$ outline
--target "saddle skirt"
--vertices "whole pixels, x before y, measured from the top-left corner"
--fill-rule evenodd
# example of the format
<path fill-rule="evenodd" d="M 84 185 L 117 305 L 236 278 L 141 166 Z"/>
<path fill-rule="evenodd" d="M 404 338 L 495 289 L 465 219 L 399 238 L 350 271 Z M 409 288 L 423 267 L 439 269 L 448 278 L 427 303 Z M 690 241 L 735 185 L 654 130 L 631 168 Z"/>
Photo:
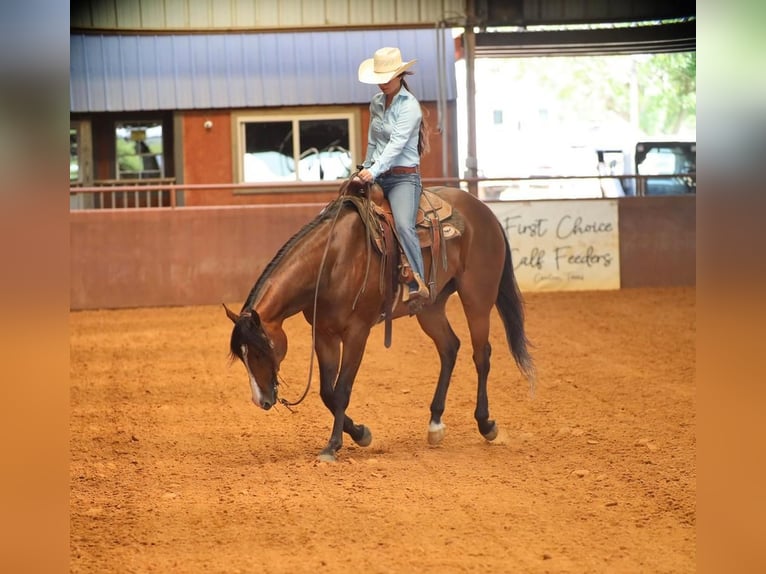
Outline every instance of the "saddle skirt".
<path fill-rule="evenodd" d="M 422 192 L 416 219 L 416 229 L 422 247 L 426 247 L 431 245 L 432 235 L 430 231 L 436 221 L 442 226 L 442 234 L 445 240 L 461 235 L 462 231 L 462 220 L 458 221 L 457 217 L 453 218 L 453 210 L 452 205 L 434 193 L 431 189 L 439 189 L 437 188 L 424 188 Z"/>
<path fill-rule="evenodd" d="M 425 227 L 430 227 L 432 222 L 432 216 L 434 216 L 440 221 L 444 221 L 450 218 L 453 210 L 452 205 L 447 202 L 433 192 L 431 188 L 424 188 L 421 195 L 416 220 L 417 225 Z"/>

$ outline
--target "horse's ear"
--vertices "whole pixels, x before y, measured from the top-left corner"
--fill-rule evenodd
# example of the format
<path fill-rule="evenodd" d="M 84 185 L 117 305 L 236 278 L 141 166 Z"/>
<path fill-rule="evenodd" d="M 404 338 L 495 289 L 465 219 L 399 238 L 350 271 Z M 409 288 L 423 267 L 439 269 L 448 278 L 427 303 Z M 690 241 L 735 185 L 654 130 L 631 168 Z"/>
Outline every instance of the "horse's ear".
<path fill-rule="evenodd" d="M 261 323 L 260 318 L 256 311 L 252 310 L 250 317 L 250 319 L 254 326 L 259 327 Z"/>
<path fill-rule="evenodd" d="M 238 317 L 224 302 L 223 305 L 227 316 L 232 322 L 236 324 Z"/>

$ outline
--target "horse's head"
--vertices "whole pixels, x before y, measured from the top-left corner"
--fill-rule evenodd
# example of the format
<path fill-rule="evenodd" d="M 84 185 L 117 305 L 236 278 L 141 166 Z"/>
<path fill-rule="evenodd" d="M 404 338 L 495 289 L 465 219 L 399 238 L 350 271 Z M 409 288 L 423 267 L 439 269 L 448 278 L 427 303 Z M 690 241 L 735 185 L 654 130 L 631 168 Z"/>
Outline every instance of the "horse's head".
<path fill-rule="evenodd" d="M 252 402 L 265 410 L 269 409 L 277 402 L 278 372 L 280 363 L 285 353 L 286 342 L 282 336 L 276 342 L 269 336 L 255 310 L 245 311 L 238 315 L 233 312 L 224 304 L 227 316 L 231 319 L 234 324 L 230 342 L 230 353 L 232 360 L 240 359 L 247 371 L 252 394 Z"/>

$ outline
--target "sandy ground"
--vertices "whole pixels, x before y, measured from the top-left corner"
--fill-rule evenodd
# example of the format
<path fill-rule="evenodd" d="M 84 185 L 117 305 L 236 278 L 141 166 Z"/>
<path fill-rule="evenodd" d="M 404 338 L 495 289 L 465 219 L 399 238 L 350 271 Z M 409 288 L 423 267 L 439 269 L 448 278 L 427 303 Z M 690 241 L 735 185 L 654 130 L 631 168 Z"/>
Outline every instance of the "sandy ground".
<path fill-rule="evenodd" d="M 313 460 L 329 437 L 331 418 L 319 400 L 316 376 L 309 398 L 292 413 L 282 407 L 265 413 L 252 404 L 243 366 L 228 364 L 227 347 L 231 325 L 220 306 L 76 312 L 70 314 L 71 374 L 71 572 L 436 572 L 694 572 L 696 568 L 695 289 L 674 288 L 526 295 L 527 327 L 540 378 L 533 398 L 505 347 L 500 318 L 493 316 L 493 360 L 489 384 L 490 412 L 500 425 L 500 437 L 490 445 L 479 434 L 472 416 L 476 389 L 467 328 L 456 296 L 447 307 L 454 329 L 463 342 L 445 412 L 447 436 L 439 448 L 426 445 L 429 407 L 439 363 L 432 345 L 411 317 L 394 322 L 393 347 L 384 349 L 382 325 L 374 329 L 352 396 L 349 414 L 372 429 L 373 443 L 364 449 L 347 439 L 335 465 Z M 300 315 L 286 322 L 290 348 L 282 370 L 285 398 L 297 399 L 306 384 L 310 353 L 310 330 Z"/>

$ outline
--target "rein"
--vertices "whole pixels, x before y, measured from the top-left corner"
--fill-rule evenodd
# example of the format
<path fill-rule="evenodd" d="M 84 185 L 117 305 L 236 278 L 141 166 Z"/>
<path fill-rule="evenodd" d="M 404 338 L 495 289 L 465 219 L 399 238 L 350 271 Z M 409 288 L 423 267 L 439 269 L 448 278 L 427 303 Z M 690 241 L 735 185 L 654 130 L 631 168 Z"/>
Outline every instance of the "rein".
<path fill-rule="evenodd" d="M 336 212 L 331 224 L 330 230 L 320 264 L 315 287 L 312 320 L 312 340 L 310 360 L 307 383 L 303 393 L 298 400 L 291 402 L 281 397 L 278 399 L 279 403 L 286 407 L 289 411 L 294 412 L 290 407 L 296 406 L 302 402 L 307 396 L 311 386 L 313 370 L 313 365 L 315 353 L 316 331 L 316 318 L 318 295 L 320 280 L 323 269 L 325 265 L 327 254 L 328 254 L 333 231 L 338 218 L 342 210 L 342 204 Z M 349 177 L 349 182 L 357 175 L 358 171 Z M 341 198 L 346 194 L 347 185 L 341 194 Z"/>

